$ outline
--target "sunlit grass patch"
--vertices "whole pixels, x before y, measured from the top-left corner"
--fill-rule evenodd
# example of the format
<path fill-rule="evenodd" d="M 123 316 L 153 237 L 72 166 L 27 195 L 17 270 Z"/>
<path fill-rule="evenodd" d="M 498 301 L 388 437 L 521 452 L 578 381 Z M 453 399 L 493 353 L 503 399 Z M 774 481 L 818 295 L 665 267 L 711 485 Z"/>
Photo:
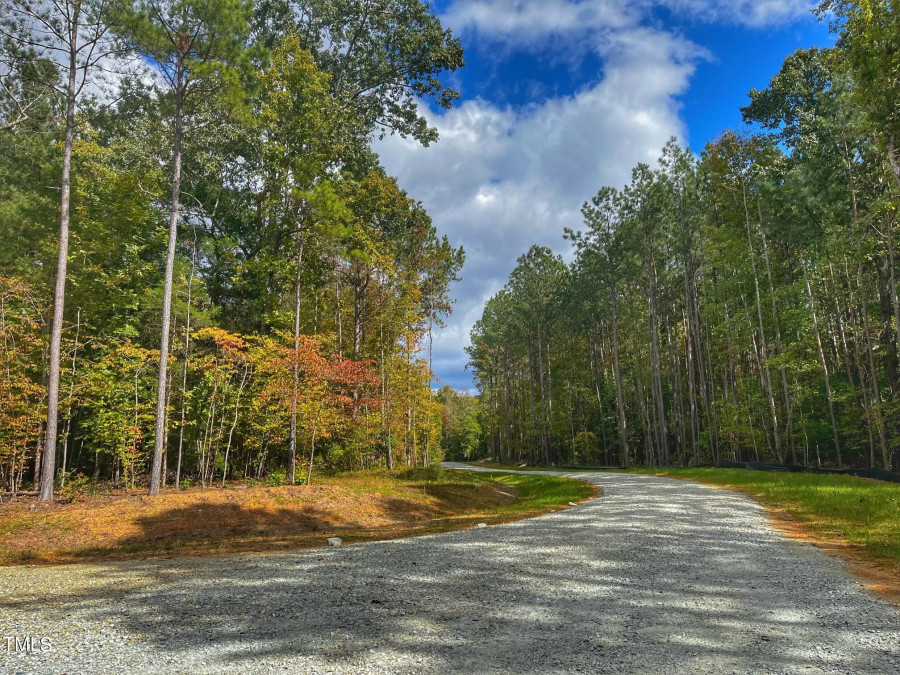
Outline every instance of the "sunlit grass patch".
<path fill-rule="evenodd" d="M 567 478 L 534 474 L 529 475 L 519 474 L 499 474 L 493 479 L 516 490 L 519 495 L 519 500 L 504 507 L 511 511 L 523 511 L 548 508 L 573 502 L 577 503 L 593 496 L 596 492 L 596 488 L 584 482 Z M 478 473 L 478 476 L 491 475 Z"/>

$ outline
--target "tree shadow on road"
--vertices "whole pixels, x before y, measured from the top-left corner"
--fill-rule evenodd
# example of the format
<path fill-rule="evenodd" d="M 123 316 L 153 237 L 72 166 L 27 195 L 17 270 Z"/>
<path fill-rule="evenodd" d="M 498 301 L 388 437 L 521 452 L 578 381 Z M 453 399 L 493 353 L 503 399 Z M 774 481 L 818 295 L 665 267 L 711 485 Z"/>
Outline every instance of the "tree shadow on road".
<path fill-rule="evenodd" d="M 95 566 L 93 583 L 80 594 L 55 598 L 56 610 L 77 621 L 109 622 L 127 634 L 144 636 L 146 650 L 172 655 L 190 672 L 228 672 L 272 659 L 293 671 L 322 670 L 545 673 L 582 671 L 591 672 L 900 672 L 900 623 L 895 609 L 863 594 L 834 561 L 803 545 L 784 541 L 763 526 L 759 508 L 740 495 L 643 475 L 608 478 L 607 497 L 552 516 L 502 526 L 424 538 L 288 554 L 134 562 Z M 48 601 L 45 597 L 15 603 L 25 613 Z"/>

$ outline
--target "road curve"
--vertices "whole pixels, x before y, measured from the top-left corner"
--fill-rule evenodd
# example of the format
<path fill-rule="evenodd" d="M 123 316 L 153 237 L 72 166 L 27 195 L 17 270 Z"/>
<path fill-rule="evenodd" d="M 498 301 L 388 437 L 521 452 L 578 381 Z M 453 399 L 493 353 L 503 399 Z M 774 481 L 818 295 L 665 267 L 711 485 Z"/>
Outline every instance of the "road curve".
<path fill-rule="evenodd" d="M 21 655 L 7 652 L 0 638 L 0 673 L 574 673 L 900 673 L 900 611 L 868 594 L 831 558 L 809 545 L 787 541 L 768 527 L 759 506 L 741 495 L 686 482 L 646 476 L 584 473 L 577 476 L 603 486 L 605 496 L 568 510 L 512 524 L 427 537 L 286 554 L 233 556 L 54 567 L 0 568 L 0 636 L 50 637 L 53 651 Z"/>

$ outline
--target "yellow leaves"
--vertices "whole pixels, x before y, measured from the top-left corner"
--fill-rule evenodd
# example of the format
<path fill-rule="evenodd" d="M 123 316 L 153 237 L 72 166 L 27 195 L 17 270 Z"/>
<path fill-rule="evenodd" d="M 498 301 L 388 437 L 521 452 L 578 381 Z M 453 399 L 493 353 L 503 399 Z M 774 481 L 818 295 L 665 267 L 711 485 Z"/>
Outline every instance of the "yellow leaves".
<path fill-rule="evenodd" d="M 96 348 L 103 351 L 101 357 L 90 364 L 85 375 L 86 382 L 83 394 L 85 417 L 83 424 L 89 435 L 92 447 L 114 456 L 127 468 L 133 467 L 143 459 L 147 448 L 144 442 L 145 434 L 153 421 L 155 372 L 153 367 L 158 361 L 160 351 L 145 349 L 127 340 L 105 344 L 97 344 Z"/>
<path fill-rule="evenodd" d="M 340 145 L 337 132 L 343 125 L 344 114 L 330 93 L 329 76 L 318 70 L 311 54 L 302 48 L 300 40 L 294 36 L 288 36 L 274 50 L 270 66 L 260 79 L 264 94 L 258 119 L 265 132 L 266 155 L 278 165 L 292 165 L 295 178 L 300 169 L 307 175 L 301 182 L 306 186 L 312 186 L 316 178 L 323 176 L 325 167 L 334 160 Z"/>
<path fill-rule="evenodd" d="M 0 458 L 24 462 L 28 447 L 36 447 L 40 440 L 44 412 L 44 389 L 39 380 L 40 374 L 35 366 L 44 351 L 41 333 L 41 312 L 43 305 L 34 295 L 30 285 L 16 279 L 0 276 Z"/>
<path fill-rule="evenodd" d="M 862 16 L 866 21 L 871 21 L 874 15 L 872 4 L 871 0 L 859 0 L 859 9 Z"/>
<path fill-rule="evenodd" d="M 196 336 L 199 339 L 208 339 L 214 342 L 221 351 L 225 354 L 231 356 L 235 355 L 246 350 L 247 344 L 243 337 L 238 334 L 234 334 L 217 327 L 204 327 L 197 331 Z"/>

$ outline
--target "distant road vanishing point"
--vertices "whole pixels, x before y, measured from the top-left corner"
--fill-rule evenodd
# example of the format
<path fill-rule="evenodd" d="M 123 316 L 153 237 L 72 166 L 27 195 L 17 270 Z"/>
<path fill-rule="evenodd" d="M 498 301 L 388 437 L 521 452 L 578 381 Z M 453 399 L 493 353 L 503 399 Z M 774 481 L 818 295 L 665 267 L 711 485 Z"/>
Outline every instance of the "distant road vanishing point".
<path fill-rule="evenodd" d="M 0 673 L 48 673 L 704 673 L 900 673 L 900 610 L 870 595 L 834 560 L 810 545 L 787 540 L 769 528 L 760 507 L 743 495 L 671 479 L 622 474 L 580 473 L 576 476 L 602 486 L 605 496 L 564 511 L 511 524 L 419 538 L 275 555 L 248 555 L 69 566 L 0 568 L 0 625 L 4 634 L 50 637 L 54 650 L 20 657 L 0 652 Z"/>

